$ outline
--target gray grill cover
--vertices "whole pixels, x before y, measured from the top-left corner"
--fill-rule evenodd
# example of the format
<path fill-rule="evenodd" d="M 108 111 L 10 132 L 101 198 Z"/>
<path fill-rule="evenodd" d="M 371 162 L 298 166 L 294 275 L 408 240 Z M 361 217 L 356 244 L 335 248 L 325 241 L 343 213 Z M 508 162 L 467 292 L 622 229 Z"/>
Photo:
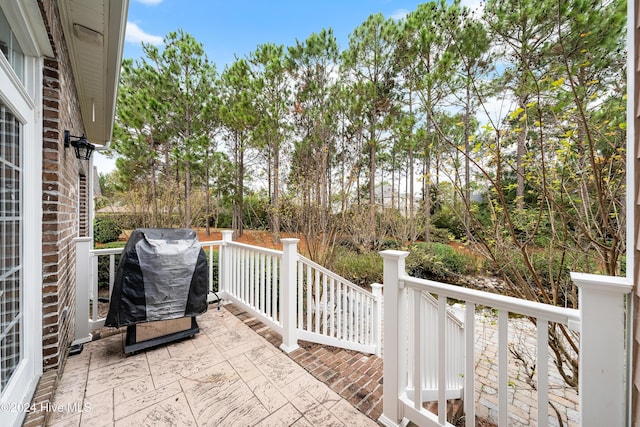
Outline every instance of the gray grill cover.
<path fill-rule="evenodd" d="M 126 326 L 141 322 L 173 319 L 200 314 L 207 310 L 208 272 L 206 257 L 194 231 L 190 229 L 136 229 L 132 233 L 123 251 L 119 262 L 105 325 L 116 327 Z"/>

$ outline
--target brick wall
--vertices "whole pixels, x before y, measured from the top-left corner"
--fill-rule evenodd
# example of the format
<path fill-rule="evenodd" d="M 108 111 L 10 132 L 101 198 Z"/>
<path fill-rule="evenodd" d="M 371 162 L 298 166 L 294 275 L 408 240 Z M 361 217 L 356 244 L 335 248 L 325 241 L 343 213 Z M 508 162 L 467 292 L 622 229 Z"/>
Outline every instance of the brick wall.
<path fill-rule="evenodd" d="M 62 30 L 56 0 L 42 0 L 39 4 L 55 57 L 45 59 L 43 74 L 43 263 L 43 355 L 44 369 L 56 367 L 62 363 L 74 336 L 75 296 L 75 247 L 72 239 L 78 237 L 79 223 L 79 184 L 81 175 L 88 176 L 88 162 L 77 160 L 72 147 L 65 149 L 63 140 L 64 130 L 69 130 L 72 135 L 80 135 L 84 133 L 78 98 L 69 58 Z M 85 208 L 82 215 L 88 215 Z"/>

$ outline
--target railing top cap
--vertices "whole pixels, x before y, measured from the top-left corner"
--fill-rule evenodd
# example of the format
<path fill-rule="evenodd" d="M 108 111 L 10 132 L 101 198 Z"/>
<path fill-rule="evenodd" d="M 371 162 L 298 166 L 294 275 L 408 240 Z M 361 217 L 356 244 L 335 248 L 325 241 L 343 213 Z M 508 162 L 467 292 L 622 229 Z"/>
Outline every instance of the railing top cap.
<path fill-rule="evenodd" d="M 296 243 L 300 241 L 300 239 L 296 238 L 283 238 L 282 237 L 281 242 L 286 243 Z"/>
<path fill-rule="evenodd" d="M 573 282 L 581 289 L 586 290 L 603 291 L 611 293 L 615 293 L 626 294 L 632 291 L 633 285 L 629 279 L 625 277 L 621 277 L 584 273 L 571 272 L 570 274 Z"/>
<path fill-rule="evenodd" d="M 398 259 L 406 257 L 409 255 L 409 251 L 391 250 L 383 250 L 385 251 L 380 251 L 379 253 L 383 258 L 388 259 Z"/>

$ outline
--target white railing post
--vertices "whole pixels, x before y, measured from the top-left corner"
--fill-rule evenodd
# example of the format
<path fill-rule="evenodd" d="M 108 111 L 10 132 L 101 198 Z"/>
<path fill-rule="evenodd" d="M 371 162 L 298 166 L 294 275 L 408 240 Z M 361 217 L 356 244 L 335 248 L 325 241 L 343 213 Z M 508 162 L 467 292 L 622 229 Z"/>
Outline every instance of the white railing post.
<path fill-rule="evenodd" d="M 75 294 L 76 298 L 75 305 L 75 338 L 72 345 L 79 345 L 91 341 L 92 337 L 89 322 L 89 288 L 91 284 L 91 268 L 93 264 L 91 261 L 90 251 L 94 240 L 90 237 L 80 237 L 74 239 L 76 246 L 76 261 L 75 265 L 76 275 L 76 285 Z"/>
<path fill-rule="evenodd" d="M 402 420 L 403 416 L 402 409 L 399 403 L 399 396 L 405 392 L 407 379 L 406 352 L 407 339 L 406 334 L 406 291 L 399 278 L 405 275 L 405 259 L 409 253 L 403 251 L 387 250 L 379 253 L 384 259 L 383 282 L 385 288 L 384 315 L 384 339 L 383 374 L 384 379 L 383 398 L 383 412 L 378 421 L 385 426 L 398 426 Z"/>
<path fill-rule="evenodd" d="M 220 247 L 222 258 L 219 267 L 218 278 L 219 282 L 218 289 L 220 298 L 227 298 L 227 296 L 231 287 L 231 251 L 228 243 L 232 242 L 233 236 L 233 230 L 221 230 L 223 244 Z"/>
<path fill-rule="evenodd" d="M 297 266 L 298 255 L 297 252 L 297 244 L 300 239 L 292 238 L 281 239 L 283 246 L 283 252 L 280 276 L 281 277 L 279 293 L 280 301 L 280 317 L 283 329 L 281 349 L 286 353 L 290 353 L 299 347 L 297 343 L 296 310 Z"/>
<path fill-rule="evenodd" d="M 375 346 L 375 355 L 382 358 L 382 300 L 383 296 L 382 292 L 383 284 L 375 283 L 371 285 L 374 298 L 372 318 L 373 336 L 373 343 Z"/>
<path fill-rule="evenodd" d="M 632 285 L 625 277 L 614 277 L 580 273 L 571 273 L 572 280 L 579 287 L 580 333 L 579 387 L 581 426 L 626 425 L 628 400 L 625 396 L 629 379 L 626 375 L 625 364 L 627 360 L 626 352 L 631 350 L 626 348 L 625 331 L 625 313 L 626 309 L 625 298 L 632 290 Z"/>

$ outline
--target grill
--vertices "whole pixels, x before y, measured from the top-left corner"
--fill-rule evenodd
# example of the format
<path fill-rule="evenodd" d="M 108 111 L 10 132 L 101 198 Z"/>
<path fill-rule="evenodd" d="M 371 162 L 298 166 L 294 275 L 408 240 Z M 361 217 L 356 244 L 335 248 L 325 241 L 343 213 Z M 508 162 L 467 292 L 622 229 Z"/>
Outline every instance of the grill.
<path fill-rule="evenodd" d="M 125 353 L 131 353 L 147 348 L 191 336 L 199 332 L 196 316 L 207 311 L 208 273 L 206 256 L 194 231 L 190 229 L 174 229 L 142 228 L 133 231 L 122 253 L 117 270 L 105 326 L 116 327 L 127 326 L 127 336 L 125 342 Z"/>

